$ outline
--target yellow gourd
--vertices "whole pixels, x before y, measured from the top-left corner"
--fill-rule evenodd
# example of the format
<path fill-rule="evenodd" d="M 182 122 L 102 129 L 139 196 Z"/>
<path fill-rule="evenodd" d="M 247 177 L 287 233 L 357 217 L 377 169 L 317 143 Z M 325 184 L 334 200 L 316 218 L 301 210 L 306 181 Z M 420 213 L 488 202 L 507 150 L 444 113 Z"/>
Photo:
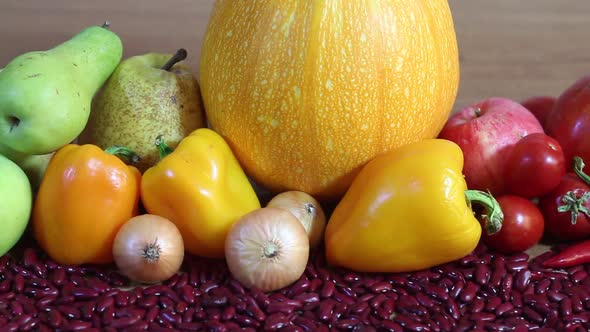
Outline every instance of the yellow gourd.
<path fill-rule="evenodd" d="M 213 8 L 201 48 L 200 81 L 204 103 L 210 126 L 226 139 L 246 172 L 258 183 L 273 191 L 300 190 L 323 200 L 340 198 L 362 166 L 377 155 L 418 140 L 436 137 L 450 114 L 456 97 L 459 81 L 458 47 L 452 18 L 448 2 L 444 0 L 345 0 L 277 0 L 255 1 L 217 0 Z"/>

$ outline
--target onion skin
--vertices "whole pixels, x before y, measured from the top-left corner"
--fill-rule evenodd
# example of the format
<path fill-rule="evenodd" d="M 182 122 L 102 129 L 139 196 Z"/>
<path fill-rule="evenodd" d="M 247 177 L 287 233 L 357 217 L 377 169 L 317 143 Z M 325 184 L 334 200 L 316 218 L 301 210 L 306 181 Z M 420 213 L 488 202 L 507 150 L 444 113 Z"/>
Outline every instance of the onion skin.
<path fill-rule="evenodd" d="M 274 207 L 284 209 L 294 214 L 297 219 L 301 222 L 305 229 L 309 239 L 310 244 L 310 248 L 316 248 L 323 239 L 324 232 L 326 224 L 326 217 L 321 205 L 313 196 L 301 191 L 287 191 L 278 194 L 275 196 L 268 202 L 267 207 Z"/>
<path fill-rule="evenodd" d="M 113 249 L 114 261 L 120 272 L 135 282 L 150 284 L 161 282 L 171 277 L 180 270 L 184 257 L 184 248 L 183 239 L 177 227 L 169 220 L 160 216 L 151 214 L 144 214 L 129 219 L 119 230 L 115 238 Z"/>
<path fill-rule="evenodd" d="M 228 233 L 225 244 L 225 254 L 228 267 L 234 278 L 249 288 L 258 288 L 264 292 L 274 291 L 286 287 L 298 280 L 305 270 L 309 256 L 309 242 L 307 234 L 303 226 L 293 214 L 283 209 L 268 207 L 264 207 L 253 211 L 243 216 L 234 223 Z"/>

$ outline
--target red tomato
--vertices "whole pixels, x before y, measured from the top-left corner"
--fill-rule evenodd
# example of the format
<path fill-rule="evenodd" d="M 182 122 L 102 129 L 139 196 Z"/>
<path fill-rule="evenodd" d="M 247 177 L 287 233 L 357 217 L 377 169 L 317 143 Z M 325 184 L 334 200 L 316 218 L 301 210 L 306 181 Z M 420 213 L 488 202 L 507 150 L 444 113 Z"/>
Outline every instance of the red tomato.
<path fill-rule="evenodd" d="M 527 199 L 516 195 L 504 195 L 496 198 L 500 206 L 505 217 L 502 226 L 499 232 L 491 235 L 484 231 L 482 233 L 483 242 L 490 248 L 503 253 L 515 253 L 524 251 L 532 247 L 540 241 L 544 232 L 544 222 L 542 213 L 534 203 Z"/>
<path fill-rule="evenodd" d="M 528 198 L 531 198 L 543 195 L 557 187 L 566 171 L 566 166 L 564 154 L 560 145 L 555 139 L 543 133 L 533 133 L 524 137 L 517 142 L 508 154 L 504 176 L 508 191 L 510 193 Z"/>
<path fill-rule="evenodd" d="M 574 173 L 567 173 L 562 179 L 559 185 L 549 193 L 540 197 L 538 205 L 544 217 L 545 223 L 545 231 L 548 236 L 558 240 L 578 240 L 590 237 L 590 217 L 587 212 L 590 211 L 590 187 L 585 183 Z M 558 211 L 559 207 L 563 211 Z"/>
<path fill-rule="evenodd" d="M 553 109 L 547 116 L 545 124 L 546 133 L 557 140 L 563 149 L 566 160 L 571 160 L 575 156 L 579 156 L 586 160 L 590 160 L 590 139 L 587 138 L 590 131 L 590 74 L 579 79 L 566 89 L 562 93 L 558 98 Z M 567 165 L 568 169 L 572 169 L 571 165 Z"/>

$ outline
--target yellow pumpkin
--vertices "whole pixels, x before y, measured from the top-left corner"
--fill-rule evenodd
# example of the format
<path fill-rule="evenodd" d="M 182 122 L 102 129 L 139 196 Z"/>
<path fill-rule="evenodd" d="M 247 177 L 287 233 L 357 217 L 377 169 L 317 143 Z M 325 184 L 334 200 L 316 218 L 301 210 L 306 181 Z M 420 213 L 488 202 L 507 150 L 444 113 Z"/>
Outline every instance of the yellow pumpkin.
<path fill-rule="evenodd" d="M 204 103 L 210 126 L 227 140 L 246 172 L 259 184 L 273 191 L 300 190 L 323 200 L 340 198 L 362 166 L 377 155 L 411 142 L 437 136 L 452 110 L 459 83 L 458 47 L 451 13 L 447 0 L 325 0 L 274 0 L 256 1 L 217 0 L 213 8 L 201 47 L 200 82 Z"/>

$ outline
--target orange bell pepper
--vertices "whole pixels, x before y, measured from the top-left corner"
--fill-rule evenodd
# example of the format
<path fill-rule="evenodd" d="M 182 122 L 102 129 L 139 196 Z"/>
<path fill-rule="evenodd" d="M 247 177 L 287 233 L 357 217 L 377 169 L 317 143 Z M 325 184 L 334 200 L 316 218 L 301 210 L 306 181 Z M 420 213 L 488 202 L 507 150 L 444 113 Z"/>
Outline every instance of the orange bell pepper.
<path fill-rule="evenodd" d="M 40 246 L 52 259 L 61 264 L 76 265 L 88 263 L 100 264 L 113 262 L 112 248 L 115 236 L 121 226 L 129 219 L 138 214 L 141 174 L 137 168 L 127 164 L 117 156 L 132 158 L 138 157 L 132 151 L 119 147 L 115 147 L 102 150 L 98 146 L 89 144 L 84 145 L 68 144 L 57 151 L 49 163 L 37 194 L 32 213 L 32 227 L 34 236 Z"/>

